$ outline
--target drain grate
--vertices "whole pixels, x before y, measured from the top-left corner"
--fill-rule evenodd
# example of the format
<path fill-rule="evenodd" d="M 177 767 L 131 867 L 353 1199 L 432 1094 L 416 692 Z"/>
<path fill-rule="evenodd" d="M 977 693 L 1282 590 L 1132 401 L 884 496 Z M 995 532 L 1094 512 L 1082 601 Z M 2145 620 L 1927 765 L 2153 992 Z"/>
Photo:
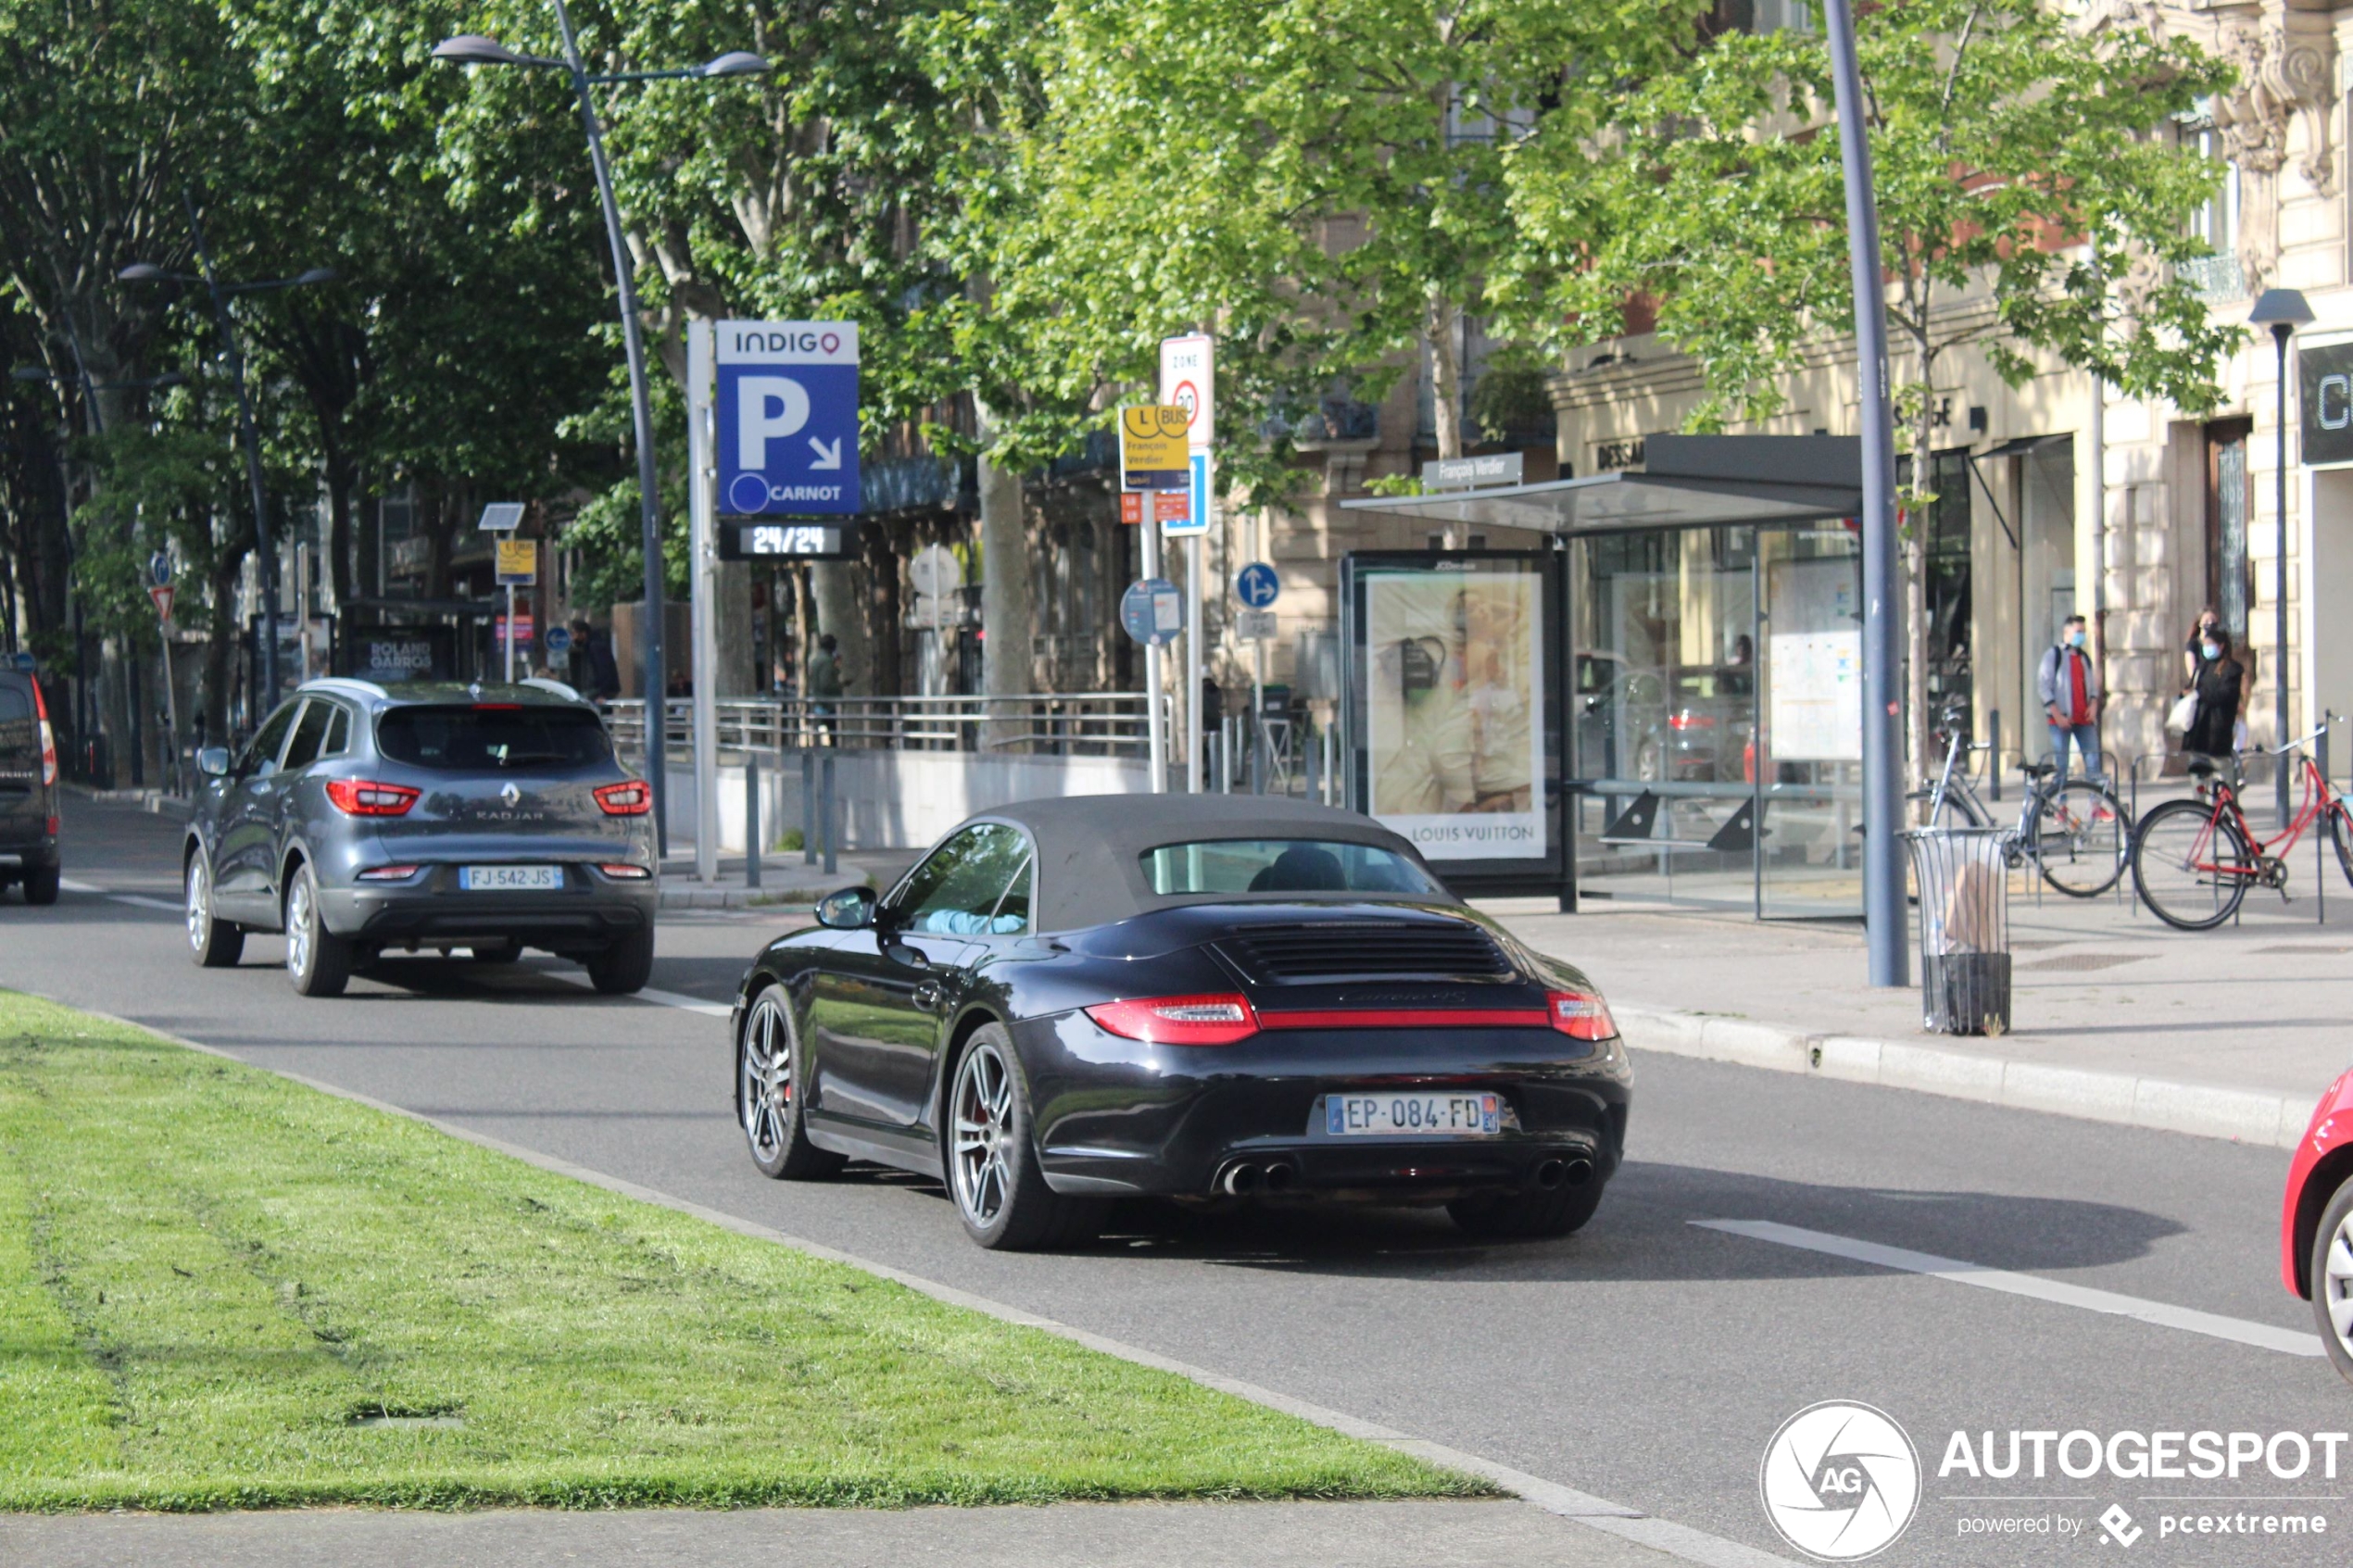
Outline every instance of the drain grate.
<path fill-rule="evenodd" d="M 2090 972 L 2108 969 L 2143 960 L 2152 955 L 2142 954 L 2077 953 L 2057 955 L 2017 966 L 2022 971 Z"/>

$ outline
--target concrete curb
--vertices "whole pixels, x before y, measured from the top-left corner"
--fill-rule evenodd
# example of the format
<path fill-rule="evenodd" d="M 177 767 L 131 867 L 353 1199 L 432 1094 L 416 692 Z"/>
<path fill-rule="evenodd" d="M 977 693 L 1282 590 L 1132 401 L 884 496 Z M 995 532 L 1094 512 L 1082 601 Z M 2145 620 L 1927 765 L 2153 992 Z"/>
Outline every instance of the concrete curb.
<path fill-rule="evenodd" d="M 2295 1096 L 2058 1066 L 1929 1045 L 1809 1033 L 1750 1021 L 1613 1004 L 1628 1047 L 1837 1081 L 1868 1084 L 2095 1121 L 2285 1148 L 2299 1143 L 2322 1086 L 2316 1085 L 2309 1096 Z"/>
<path fill-rule="evenodd" d="M 772 909 L 784 913 L 811 909 L 820 897 L 840 887 L 870 884 L 870 878 L 861 876 L 843 877 L 814 884 L 779 880 L 775 885 L 753 890 L 740 885 L 707 885 L 694 882 L 688 877 L 664 876 L 659 894 L 659 907 L 665 909 Z"/>

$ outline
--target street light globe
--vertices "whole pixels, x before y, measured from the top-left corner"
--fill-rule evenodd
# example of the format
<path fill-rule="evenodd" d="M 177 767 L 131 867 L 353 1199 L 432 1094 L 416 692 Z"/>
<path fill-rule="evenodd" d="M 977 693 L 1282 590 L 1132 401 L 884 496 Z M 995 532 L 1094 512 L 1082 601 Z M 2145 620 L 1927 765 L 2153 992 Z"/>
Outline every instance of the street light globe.
<path fill-rule="evenodd" d="M 336 281 L 339 275 L 333 268 L 321 267 L 308 270 L 293 280 L 295 286 L 303 286 L 331 282 Z"/>
<path fill-rule="evenodd" d="M 461 34 L 447 39 L 435 46 L 432 52 L 434 58 L 456 63 L 483 64 L 516 64 L 521 59 L 510 50 L 492 38 L 476 34 Z"/>
<path fill-rule="evenodd" d="M 744 51 L 732 51 L 712 59 L 700 68 L 700 74 L 707 79 L 763 74 L 770 69 L 767 61 L 758 55 Z"/>
<path fill-rule="evenodd" d="M 120 270 L 118 276 L 120 281 L 134 282 L 151 282 L 170 281 L 170 275 L 166 270 L 152 264 L 141 262 L 129 265 Z"/>

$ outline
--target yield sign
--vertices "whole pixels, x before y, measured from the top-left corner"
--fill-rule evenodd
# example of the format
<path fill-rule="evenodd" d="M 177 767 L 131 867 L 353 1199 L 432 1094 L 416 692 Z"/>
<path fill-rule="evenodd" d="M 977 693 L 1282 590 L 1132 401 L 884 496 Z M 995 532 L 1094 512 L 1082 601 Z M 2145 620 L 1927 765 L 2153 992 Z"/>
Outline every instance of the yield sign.
<path fill-rule="evenodd" d="M 169 623 L 171 619 L 176 590 L 170 583 L 152 585 L 147 591 L 155 605 L 160 621 Z"/>

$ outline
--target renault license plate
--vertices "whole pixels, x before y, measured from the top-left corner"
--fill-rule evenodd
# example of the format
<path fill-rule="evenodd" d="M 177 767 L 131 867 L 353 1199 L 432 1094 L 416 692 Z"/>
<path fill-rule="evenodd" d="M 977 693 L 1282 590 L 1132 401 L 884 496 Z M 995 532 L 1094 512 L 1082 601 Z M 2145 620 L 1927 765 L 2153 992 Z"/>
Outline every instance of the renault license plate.
<path fill-rule="evenodd" d="M 1327 1133 L 1333 1136 L 1381 1136 L 1408 1135 L 1492 1136 L 1500 1133 L 1503 1111 L 1500 1095 L 1492 1093 L 1332 1094 L 1326 1098 Z"/>
<path fill-rule="evenodd" d="M 560 891 L 563 885 L 562 868 L 551 865 L 535 866 L 497 865 L 493 866 L 464 866 L 459 869 L 459 887 L 468 891 Z"/>

